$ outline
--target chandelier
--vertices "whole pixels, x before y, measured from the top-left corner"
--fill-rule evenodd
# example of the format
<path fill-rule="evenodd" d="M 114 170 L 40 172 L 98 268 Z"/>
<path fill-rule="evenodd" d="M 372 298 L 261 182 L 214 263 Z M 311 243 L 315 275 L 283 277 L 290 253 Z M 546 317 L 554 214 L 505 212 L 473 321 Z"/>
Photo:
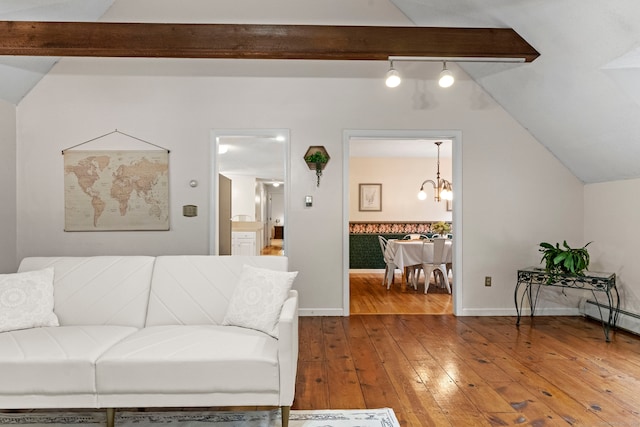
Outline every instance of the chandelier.
<path fill-rule="evenodd" d="M 452 200 L 453 196 L 452 189 L 452 183 L 445 179 L 440 179 L 440 146 L 443 142 L 439 141 L 434 143 L 437 145 L 437 168 L 436 181 L 428 179 L 422 182 L 418 195 L 419 200 L 424 200 L 428 197 L 424 189 L 424 185 L 427 183 L 432 183 L 434 190 L 434 201 L 439 202 L 442 200 Z"/>

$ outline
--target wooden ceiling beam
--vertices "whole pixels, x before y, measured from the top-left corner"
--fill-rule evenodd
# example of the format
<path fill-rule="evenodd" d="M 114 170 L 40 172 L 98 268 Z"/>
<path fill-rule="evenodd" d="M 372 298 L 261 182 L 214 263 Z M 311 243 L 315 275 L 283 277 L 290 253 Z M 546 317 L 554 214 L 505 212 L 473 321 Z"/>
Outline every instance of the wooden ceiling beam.
<path fill-rule="evenodd" d="M 42 56 L 196 58 L 277 59 L 334 60 L 387 60 L 389 56 L 428 57 L 468 57 L 521 58 L 530 63 L 540 54 L 511 28 L 465 28 L 296 25 L 205 24 L 66 22 L 0 21 L 0 55 Z"/>

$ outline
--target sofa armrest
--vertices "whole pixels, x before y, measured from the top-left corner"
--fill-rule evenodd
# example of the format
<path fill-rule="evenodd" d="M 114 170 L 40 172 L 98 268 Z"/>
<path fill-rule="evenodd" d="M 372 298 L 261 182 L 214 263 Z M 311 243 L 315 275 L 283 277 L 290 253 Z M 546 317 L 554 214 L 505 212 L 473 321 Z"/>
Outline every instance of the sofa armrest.
<path fill-rule="evenodd" d="M 290 406 L 294 400 L 298 357 L 298 294 L 296 290 L 291 290 L 288 298 L 285 302 L 282 308 L 278 325 L 278 331 L 279 335 L 278 344 L 278 354 L 280 374 L 280 406 Z"/>

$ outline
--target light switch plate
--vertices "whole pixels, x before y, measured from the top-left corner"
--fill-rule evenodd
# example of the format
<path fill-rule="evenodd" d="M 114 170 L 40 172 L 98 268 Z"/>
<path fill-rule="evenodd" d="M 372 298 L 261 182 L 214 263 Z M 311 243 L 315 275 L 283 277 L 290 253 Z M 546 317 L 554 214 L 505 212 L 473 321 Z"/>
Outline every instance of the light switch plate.
<path fill-rule="evenodd" d="M 313 197 L 311 196 L 305 196 L 305 207 L 312 207 L 313 203 Z"/>

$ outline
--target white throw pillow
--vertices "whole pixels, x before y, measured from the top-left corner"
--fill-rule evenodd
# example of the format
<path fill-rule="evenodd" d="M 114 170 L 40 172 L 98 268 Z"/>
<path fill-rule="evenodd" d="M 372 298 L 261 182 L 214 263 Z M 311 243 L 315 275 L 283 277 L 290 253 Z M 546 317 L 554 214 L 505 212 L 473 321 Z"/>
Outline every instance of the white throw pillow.
<path fill-rule="evenodd" d="M 47 269 L 11 274 L 0 274 L 0 332 L 38 327 L 53 326 L 59 326 L 58 318 L 53 311 L 54 303 L 53 287 L 54 271 L 52 267 Z"/>
<path fill-rule="evenodd" d="M 244 265 L 239 281 L 233 293 L 222 324 L 243 327 L 261 331 L 278 339 L 277 323 L 283 305 L 287 298 L 294 280 L 298 273 L 292 272 L 277 271 Z"/>

